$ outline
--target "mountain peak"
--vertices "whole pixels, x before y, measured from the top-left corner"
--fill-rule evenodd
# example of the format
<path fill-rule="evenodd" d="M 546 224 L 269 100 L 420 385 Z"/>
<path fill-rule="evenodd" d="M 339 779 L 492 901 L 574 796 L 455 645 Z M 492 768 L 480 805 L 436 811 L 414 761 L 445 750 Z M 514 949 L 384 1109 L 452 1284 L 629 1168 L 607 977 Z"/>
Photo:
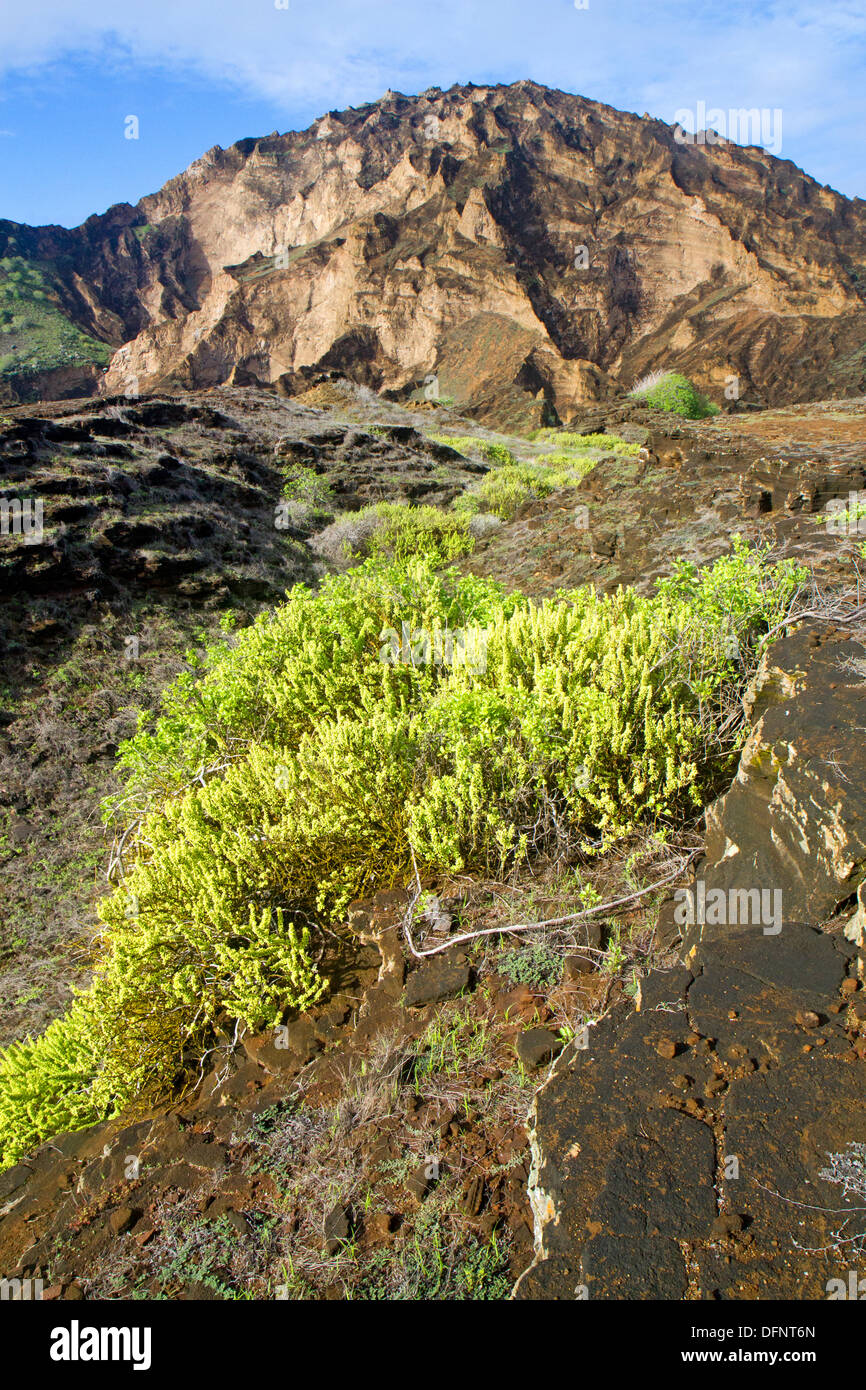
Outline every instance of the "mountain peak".
<path fill-rule="evenodd" d="M 683 370 L 718 397 L 728 380 L 774 404 L 821 394 L 832 363 L 837 393 L 865 388 L 859 349 L 866 334 L 865 206 L 819 186 L 790 162 L 735 143 L 683 143 L 676 127 L 522 79 L 509 85 L 454 85 L 411 96 L 389 90 L 376 102 L 320 116 L 307 130 L 240 140 L 225 151 L 217 145 L 132 211 L 113 209 L 72 232 L 2 225 L 0 255 L 22 257 L 50 281 L 60 313 L 80 336 L 76 361 L 14 360 L 4 379 L 12 397 L 57 390 L 145 391 L 160 386 L 203 387 L 245 379 L 289 393 L 335 371 L 399 399 L 435 376 L 440 391 L 480 417 L 535 420 L 544 412 L 566 420 L 588 399 L 604 399 L 653 369 Z"/>

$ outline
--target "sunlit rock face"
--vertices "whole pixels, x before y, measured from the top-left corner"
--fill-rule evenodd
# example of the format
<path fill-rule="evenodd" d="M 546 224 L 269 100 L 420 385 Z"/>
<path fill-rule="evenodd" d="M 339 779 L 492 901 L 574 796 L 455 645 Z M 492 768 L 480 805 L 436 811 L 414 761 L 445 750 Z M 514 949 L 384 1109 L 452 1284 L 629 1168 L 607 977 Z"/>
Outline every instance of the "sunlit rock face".
<path fill-rule="evenodd" d="M 493 414 L 505 395 L 548 404 L 565 420 L 580 406 L 661 367 L 683 370 L 722 401 L 726 388 L 773 404 L 786 402 L 864 389 L 861 348 L 866 337 L 866 207 L 818 185 L 791 164 L 752 146 L 680 144 L 674 127 L 524 81 L 509 86 L 457 87 L 412 98 L 390 93 L 374 104 L 325 115 L 303 132 L 240 141 L 226 151 L 217 146 L 135 208 L 120 206 L 70 232 L 0 224 L 0 243 L 11 239 L 30 256 L 64 266 L 63 307 L 75 324 L 116 348 L 107 371 L 92 373 L 108 393 L 171 385 L 205 387 L 229 381 L 277 383 L 290 395 L 319 371 L 337 370 L 376 390 L 423 390 Z"/>

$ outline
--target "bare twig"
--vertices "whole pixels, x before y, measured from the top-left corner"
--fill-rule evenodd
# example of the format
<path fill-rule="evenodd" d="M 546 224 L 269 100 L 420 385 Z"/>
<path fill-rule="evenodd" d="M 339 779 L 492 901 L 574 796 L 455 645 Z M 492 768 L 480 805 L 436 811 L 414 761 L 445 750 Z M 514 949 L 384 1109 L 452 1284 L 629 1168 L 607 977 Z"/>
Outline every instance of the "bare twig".
<path fill-rule="evenodd" d="M 631 894 L 573 913 L 566 914 L 560 917 L 528 923 L 505 925 L 460 934 L 439 945 L 423 950 L 417 949 L 411 936 L 411 923 L 415 907 L 422 893 L 420 881 L 413 853 L 417 890 L 404 916 L 403 927 L 407 944 L 412 955 L 418 959 L 434 955 L 450 949 L 456 945 L 483 937 L 535 930 L 572 923 L 625 906 L 669 884 L 681 875 L 695 856 L 702 852 L 702 847 L 687 852 L 685 858 L 666 876 L 650 885 Z"/>

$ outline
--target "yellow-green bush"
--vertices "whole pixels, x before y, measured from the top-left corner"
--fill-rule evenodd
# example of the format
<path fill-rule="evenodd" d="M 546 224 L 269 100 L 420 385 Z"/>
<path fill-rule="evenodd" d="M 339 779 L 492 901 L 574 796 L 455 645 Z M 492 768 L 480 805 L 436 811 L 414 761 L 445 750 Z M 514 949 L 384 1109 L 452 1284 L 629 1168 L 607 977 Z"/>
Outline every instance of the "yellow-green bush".
<path fill-rule="evenodd" d="M 474 436 L 452 436 L 445 434 L 432 433 L 427 437 L 434 441 L 447 445 L 466 456 L 476 453 L 487 462 L 496 467 L 516 464 L 517 460 L 511 450 L 504 444 Z"/>
<path fill-rule="evenodd" d="M 570 483 L 581 480 L 598 462 L 597 458 L 565 450 L 560 450 L 542 455 L 538 458 L 538 463 L 552 470 L 560 470 Z"/>
<path fill-rule="evenodd" d="M 577 486 L 594 464 L 594 460 L 564 457 L 564 466 L 554 466 L 544 457 L 535 462 L 522 463 L 495 468 L 485 476 L 478 488 L 477 494 L 485 507 L 503 520 L 511 519 L 523 503 L 535 497 L 544 497 L 561 488 Z"/>
<path fill-rule="evenodd" d="M 366 544 L 366 552 L 369 556 L 406 561 L 417 556 L 424 556 L 434 564 L 442 564 L 472 550 L 474 542 L 468 528 L 469 517 L 428 505 L 410 506 L 405 504 L 382 502 L 361 510 L 360 516 L 372 515 L 377 523 Z"/>
<path fill-rule="evenodd" d="M 747 673 L 730 655 L 732 635 L 747 669 L 759 635 L 785 614 L 801 574 L 789 564 L 770 569 L 761 556 L 742 547 L 706 571 L 682 564 L 651 599 L 625 589 L 604 597 L 584 588 L 537 604 L 486 579 L 438 570 L 427 561 L 366 564 L 325 582 L 318 594 L 298 585 L 284 604 L 208 654 L 202 671 L 176 681 L 153 728 L 143 727 L 120 751 L 127 787 L 105 810 L 125 830 L 125 878 L 100 909 L 105 928 L 95 963 L 94 985 L 42 1037 L 7 1049 L 0 1065 L 0 1162 L 6 1164 L 58 1129 L 83 1125 L 134 1100 L 166 1094 L 194 1066 L 223 1015 L 254 1028 L 274 1022 L 287 1007 L 305 1008 L 326 988 L 315 967 L 311 935 L 294 920 L 338 924 L 351 897 L 408 878 L 414 857 L 422 874 L 478 868 L 501 873 L 565 826 L 576 842 L 607 843 L 639 826 L 675 823 L 701 806 L 730 769 L 733 746 L 719 734 L 729 697 Z M 442 634 L 483 629 L 485 661 L 451 661 Z"/>
<path fill-rule="evenodd" d="M 486 508 L 505 521 L 511 519 L 523 503 L 533 497 L 545 497 L 554 490 L 553 481 L 528 464 L 514 464 L 495 469 L 486 475 L 478 489 L 478 494 Z"/>
<path fill-rule="evenodd" d="M 584 450 L 590 448 L 636 456 L 641 447 L 638 443 L 629 442 L 617 436 L 603 433 L 579 434 L 568 430 L 550 427 L 546 427 L 534 431 L 530 437 L 533 441 L 553 443 L 562 449 Z"/>

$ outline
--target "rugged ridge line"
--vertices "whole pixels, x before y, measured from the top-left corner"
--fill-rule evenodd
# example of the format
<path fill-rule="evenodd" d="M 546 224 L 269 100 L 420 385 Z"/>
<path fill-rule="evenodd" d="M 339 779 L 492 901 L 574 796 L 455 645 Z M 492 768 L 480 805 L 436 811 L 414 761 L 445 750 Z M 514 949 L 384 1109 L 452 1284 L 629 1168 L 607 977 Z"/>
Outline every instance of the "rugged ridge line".
<path fill-rule="evenodd" d="M 7 367 L 4 388 L 14 398 L 69 394 L 97 384 L 109 393 L 258 381 L 289 394 L 335 370 L 373 388 L 405 395 L 415 389 L 453 398 L 481 418 L 538 422 L 542 406 L 567 421 L 580 403 L 604 398 L 658 365 L 687 371 L 721 398 L 727 377 L 738 376 L 740 394 L 782 404 L 825 393 L 828 374 L 839 396 L 864 390 L 866 207 L 817 184 L 792 164 L 752 147 L 681 145 L 666 124 L 525 81 L 506 86 L 457 86 L 412 97 L 390 92 L 374 104 L 322 116 L 306 131 L 240 141 L 227 150 L 216 147 L 133 209 L 123 204 L 71 231 L 0 223 L 0 257 L 21 257 L 50 281 L 60 314 L 115 351 L 104 377 L 94 361 L 30 371 Z"/>

